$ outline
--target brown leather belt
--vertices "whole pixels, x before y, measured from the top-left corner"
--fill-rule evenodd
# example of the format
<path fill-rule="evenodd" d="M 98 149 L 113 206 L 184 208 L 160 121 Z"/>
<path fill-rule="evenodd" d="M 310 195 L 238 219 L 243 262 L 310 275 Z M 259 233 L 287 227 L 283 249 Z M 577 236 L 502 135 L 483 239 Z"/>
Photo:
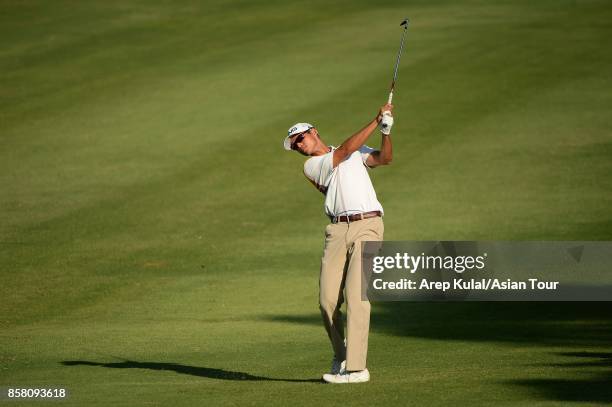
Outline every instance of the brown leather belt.
<path fill-rule="evenodd" d="M 362 213 L 345 216 L 330 217 L 332 223 L 346 222 L 348 223 L 375 217 L 382 217 L 382 211 L 371 211 L 369 212 Z"/>

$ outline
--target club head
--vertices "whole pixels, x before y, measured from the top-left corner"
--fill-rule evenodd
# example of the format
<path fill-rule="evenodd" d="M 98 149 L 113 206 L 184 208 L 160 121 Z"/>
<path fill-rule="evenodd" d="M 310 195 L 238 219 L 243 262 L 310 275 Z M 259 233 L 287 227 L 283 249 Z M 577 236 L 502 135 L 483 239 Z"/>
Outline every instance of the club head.
<path fill-rule="evenodd" d="M 404 19 L 401 23 L 400 26 L 404 26 L 404 28 L 407 28 L 409 21 L 409 19 L 408 18 Z"/>

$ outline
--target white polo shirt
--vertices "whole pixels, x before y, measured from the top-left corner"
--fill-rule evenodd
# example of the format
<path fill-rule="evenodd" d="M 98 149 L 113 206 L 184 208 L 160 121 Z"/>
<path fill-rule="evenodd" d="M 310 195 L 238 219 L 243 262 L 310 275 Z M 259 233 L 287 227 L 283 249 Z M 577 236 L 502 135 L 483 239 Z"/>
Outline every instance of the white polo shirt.
<path fill-rule="evenodd" d="M 378 200 L 367 170 L 366 161 L 370 154 L 374 149 L 363 145 L 359 150 L 354 152 L 337 166 L 333 168 L 333 152 L 336 148 L 332 147 L 330 152 L 323 155 L 310 157 L 304 164 L 304 173 L 307 178 L 314 182 L 319 190 L 325 193 L 325 212 L 329 217 L 349 215 L 374 211 L 384 211 Z"/>

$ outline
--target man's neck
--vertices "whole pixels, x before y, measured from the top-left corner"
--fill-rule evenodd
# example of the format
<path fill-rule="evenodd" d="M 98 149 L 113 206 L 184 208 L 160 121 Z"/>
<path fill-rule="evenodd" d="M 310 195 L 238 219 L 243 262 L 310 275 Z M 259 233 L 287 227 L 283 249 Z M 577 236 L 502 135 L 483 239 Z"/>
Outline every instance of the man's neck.
<path fill-rule="evenodd" d="M 312 156 L 318 156 L 326 154 L 330 152 L 331 151 L 331 147 L 327 146 L 322 140 L 320 140 L 315 150 L 311 155 Z"/>

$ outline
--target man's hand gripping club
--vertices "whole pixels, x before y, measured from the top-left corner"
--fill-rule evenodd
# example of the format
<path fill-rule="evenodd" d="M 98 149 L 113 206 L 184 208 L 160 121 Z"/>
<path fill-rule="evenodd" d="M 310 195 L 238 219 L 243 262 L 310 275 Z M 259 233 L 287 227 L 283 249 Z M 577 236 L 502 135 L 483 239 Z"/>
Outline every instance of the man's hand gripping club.
<path fill-rule="evenodd" d="M 360 130 L 347 139 L 334 151 L 333 158 L 333 166 L 336 167 L 341 162 L 361 147 L 376 128 L 379 124 L 381 127 L 381 132 L 386 135 L 390 135 L 390 130 L 393 123 L 393 119 L 392 115 L 393 105 L 388 103 L 381 107 L 376 117 Z M 382 128 L 383 123 L 388 123 L 384 132 Z"/>

